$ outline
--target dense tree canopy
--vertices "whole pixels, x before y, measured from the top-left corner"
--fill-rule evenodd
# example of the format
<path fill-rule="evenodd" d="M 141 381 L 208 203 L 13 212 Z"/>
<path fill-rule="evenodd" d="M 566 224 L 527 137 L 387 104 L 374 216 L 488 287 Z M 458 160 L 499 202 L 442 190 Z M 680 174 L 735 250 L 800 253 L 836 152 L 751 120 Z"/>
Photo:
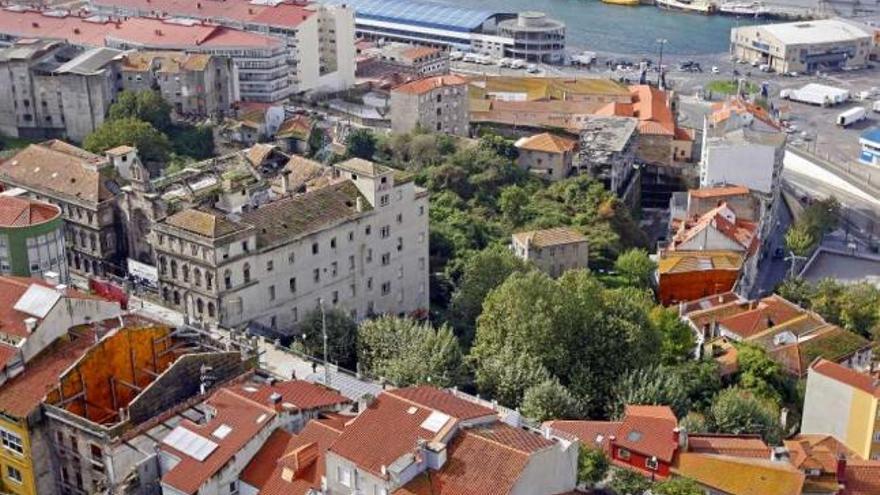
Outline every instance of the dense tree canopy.
<path fill-rule="evenodd" d="M 171 149 L 171 145 L 167 137 L 146 122 L 132 118 L 123 118 L 114 120 L 107 120 L 92 133 L 87 136 L 83 144 L 85 149 L 94 153 L 102 153 L 107 150 L 119 146 L 124 145 L 136 147 L 141 158 L 145 161 L 163 163 L 167 161 Z"/>
<path fill-rule="evenodd" d="M 358 331 L 357 324 L 343 311 L 333 308 L 329 308 L 325 310 L 328 341 L 328 360 L 350 370 L 355 368 L 357 357 L 357 337 Z M 322 315 L 319 308 L 315 308 L 304 315 L 299 331 L 303 346 L 303 351 L 311 356 L 323 357 L 323 346 Z"/>
<path fill-rule="evenodd" d="M 116 102 L 109 109 L 109 120 L 130 119 L 140 120 L 148 123 L 160 132 L 166 133 L 172 129 L 171 106 L 157 91 L 123 91 L 118 94 Z"/>
<path fill-rule="evenodd" d="M 629 285 L 636 287 L 649 288 L 657 265 L 650 259 L 646 250 L 642 249 L 629 249 L 620 254 L 617 258 L 614 264 L 614 268 L 617 273 L 626 280 Z"/>
<path fill-rule="evenodd" d="M 781 441 L 782 433 L 779 421 L 779 409 L 773 404 L 766 400 L 762 400 L 749 391 L 738 388 L 728 388 L 718 393 L 709 412 L 709 422 L 714 431 L 731 434 L 759 434 L 770 444 L 777 444 Z"/>
<path fill-rule="evenodd" d="M 532 386 L 525 390 L 520 411 L 527 417 L 541 422 L 553 419 L 574 419 L 580 417 L 581 409 L 577 399 L 562 385 L 556 379 L 548 379 L 542 382 Z"/>
<path fill-rule="evenodd" d="M 582 445 L 579 451 L 578 466 L 578 481 L 585 484 L 588 487 L 592 487 L 604 479 L 608 472 L 610 465 L 608 458 L 602 450 Z"/>
<path fill-rule="evenodd" d="M 370 130 L 366 129 L 355 129 L 350 132 L 347 138 L 346 145 L 347 154 L 351 157 L 355 157 L 364 159 L 371 160 L 376 151 L 376 138 Z"/>

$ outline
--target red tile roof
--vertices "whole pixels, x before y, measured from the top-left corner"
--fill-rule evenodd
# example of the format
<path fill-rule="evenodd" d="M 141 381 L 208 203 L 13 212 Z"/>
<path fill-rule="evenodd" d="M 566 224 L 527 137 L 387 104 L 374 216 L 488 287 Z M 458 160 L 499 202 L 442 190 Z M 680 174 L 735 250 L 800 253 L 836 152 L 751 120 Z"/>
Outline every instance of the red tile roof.
<path fill-rule="evenodd" d="M 516 148 L 532 151 L 536 151 L 548 153 L 560 154 L 574 150 L 578 143 L 577 140 L 550 133 L 542 133 L 520 139 L 516 143 Z"/>
<path fill-rule="evenodd" d="M 61 215 L 61 210 L 57 206 L 24 198 L 8 196 L 0 196 L 0 227 L 24 227 L 36 225 L 55 219 Z"/>
<path fill-rule="evenodd" d="M 207 405 L 215 410 L 217 414 L 207 423 L 202 426 L 185 419 L 179 426 L 197 434 L 218 445 L 202 462 L 164 443 L 160 447 L 181 460 L 162 476 L 161 483 L 187 494 L 195 494 L 203 484 L 217 473 L 265 428 L 271 428 L 276 414 L 273 408 L 253 401 L 242 396 L 227 388 L 222 388 L 213 394 L 207 401 Z M 223 424 L 232 429 L 222 438 L 213 435 Z"/>
<path fill-rule="evenodd" d="M 773 295 L 758 301 L 753 305 L 745 306 L 744 310 L 729 316 L 718 319 L 718 325 L 739 336 L 746 339 L 772 327 L 786 322 L 802 315 L 805 311 L 777 295 Z"/>
<path fill-rule="evenodd" d="M 842 456 L 848 459 L 858 459 L 857 455 L 834 437 L 830 435 L 814 434 L 801 434 L 783 442 L 789 453 L 789 462 L 797 468 L 802 470 L 813 469 L 820 469 L 825 473 L 837 474 L 838 459 Z"/>
<path fill-rule="evenodd" d="M 0 276 L 0 332 L 24 338 L 28 338 L 29 334 L 24 324 L 24 320 L 33 316 L 14 309 L 16 302 L 21 298 L 31 285 L 38 285 L 51 288 L 50 284 L 42 279 L 10 276 Z M 68 288 L 65 292 L 65 298 L 105 300 L 99 297 L 87 294 L 74 289 Z M 39 324 L 41 320 L 37 319 Z"/>
<path fill-rule="evenodd" d="M 528 454 L 532 454 L 556 445 L 554 441 L 548 439 L 541 435 L 531 431 L 527 431 L 521 428 L 515 428 L 499 421 L 496 422 L 468 429 L 468 432 L 486 439 L 503 445 L 509 448 Z"/>
<path fill-rule="evenodd" d="M 875 377 L 864 373 L 861 373 L 825 359 L 821 359 L 811 366 L 811 370 L 839 382 L 873 395 L 880 398 L 880 385 Z"/>
<path fill-rule="evenodd" d="M 242 0 L 201 0 L 197 2 L 188 0 L 96 0 L 95 5 L 103 7 L 115 7 L 123 11 L 130 11 L 136 9 L 142 15 L 147 15 L 151 13 L 161 13 L 170 17 L 181 16 L 199 19 L 210 19 L 234 21 L 288 28 L 294 28 L 316 13 L 304 5 L 300 5 L 290 2 L 283 2 L 276 5 L 264 4 Z"/>
<path fill-rule="evenodd" d="M 341 431 L 330 427 L 322 422 L 311 420 L 299 434 L 293 435 L 277 429 L 250 462 L 240 476 L 241 481 L 259 489 L 259 495 L 305 495 L 312 489 L 319 489 L 325 468 L 324 453 L 339 436 Z M 313 443 L 317 448 L 317 457 L 298 467 L 296 460 L 297 453 L 309 448 Z"/>
<path fill-rule="evenodd" d="M 655 456 L 662 461 L 671 462 L 678 445 L 674 437 L 673 431 L 677 426 L 677 420 L 671 409 L 666 406 L 653 406 L 631 405 L 626 407 L 624 417 L 613 444 L 648 456 Z"/>
<path fill-rule="evenodd" d="M 688 190 L 688 196 L 699 198 L 710 198 L 731 196 L 744 195 L 748 195 L 750 192 L 748 188 L 744 186 L 721 186 L 723 187 L 718 187 L 695 189 Z"/>
<path fill-rule="evenodd" d="M 69 338 L 63 338 L 46 348 L 25 365 L 24 371 L 19 375 L 6 382 L 0 390 L 0 411 L 5 415 L 17 418 L 24 418 L 40 405 L 48 393 L 58 385 L 58 381 L 61 375 L 87 352 L 95 342 L 95 336 L 93 332 L 85 331 L 77 334 L 71 333 Z"/>
<path fill-rule="evenodd" d="M 771 449 L 758 435 L 735 435 L 713 434 L 690 434 L 688 438 L 688 451 L 699 453 L 725 455 L 737 457 L 750 457 L 764 459 L 770 459 Z"/>
<path fill-rule="evenodd" d="M 848 462 L 845 473 L 845 487 L 841 495 L 875 495 L 880 494 L 880 461 L 860 461 L 856 462 Z"/>
<path fill-rule="evenodd" d="M 436 494 L 451 495 L 499 495 L 511 493 L 534 451 L 530 449 L 523 449 L 493 440 L 485 435 L 486 430 L 513 428 L 496 424 L 484 428 L 463 430 L 448 446 L 447 461 L 439 471 L 419 475 L 403 487 L 394 492 L 394 495 L 432 495 Z M 537 434 L 518 430 L 517 436 L 530 436 L 541 440 L 516 440 L 515 445 L 529 445 L 540 441 L 549 442 Z"/>
<path fill-rule="evenodd" d="M 603 450 L 607 449 L 609 442 L 609 437 L 616 434 L 623 422 L 577 420 L 557 420 L 545 422 L 545 425 L 557 431 L 565 433 L 573 436 L 581 442 L 584 446 Z"/>
<path fill-rule="evenodd" d="M 20 12 L 4 10 L 0 16 L 0 33 L 18 37 L 41 38 L 56 38 L 76 44 L 93 47 L 105 46 L 108 40 L 118 40 L 148 48 L 165 49 L 178 49 L 202 47 L 221 48 L 277 48 L 282 46 L 280 40 L 270 36 L 207 24 L 186 25 L 170 23 L 154 18 L 138 18 L 134 17 L 118 20 L 102 22 L 73 15 L 58 17 L 47 16 L 35 11 Z"/>
<path fill-rule="evenodd" d="M 442 75 L 429 77 L 417 80 L 395 87 L 392 91 L 415 95 L 423 94 L 431 91 L 435 89 L 452 86 L 458 86 L 467 84 L 467 79 L 457 75 Z"/>
<path fill-rule="evenodd" d="M 12 346 L 0 343 L 0 370 L 3 370 L 11 360 L 19 354 L 18 348 Z"/>
<path fill-rule="evenodd" d="M 493 416 L 492 410 L 454 396 L 449 392 L 422 386 L 384 392 L 353 421 L 349 424 L 330 450 L 354 463 L 359 467 L 381 477 L 382 467 L 387 467 L 402 455 L 415 450 L 419 439 L 432 440 L 443 432 L 455 427 L 460 421 Z M 448 415 L 450 420 L 437 431 L 431 431 L 420 426 L 435 410 Z"/>
<path fill-rule="evenodd" d="M 757 223 L 737 218 L 731 208 L 724 202 L 715 208 L 698 217 L 683 223 L 673 239 L 673 249 L 695 238 L 701 233 L 710 228 L 714 229 L 729 239 L 741 246 L 743 250 L 753 254 L 757 249 L 759 241 L 757 234 Z M 733 213 L 732 220 L 727 217 Z"/>
<path fill-rule="evenodd" d="M 256 386 L 252 384 L 245 384 L 234 387 L 235 393 L 251 400 L 270 407 L 274 407 L 276 411 L 289 410 L 314 410 L 352 402 L 334 390 L 319 384 L 312 383 L 301 380 L 291 380 Z M 274 405 L 269 399 L 274 394 L 278 394 L 279 400 Z"/>

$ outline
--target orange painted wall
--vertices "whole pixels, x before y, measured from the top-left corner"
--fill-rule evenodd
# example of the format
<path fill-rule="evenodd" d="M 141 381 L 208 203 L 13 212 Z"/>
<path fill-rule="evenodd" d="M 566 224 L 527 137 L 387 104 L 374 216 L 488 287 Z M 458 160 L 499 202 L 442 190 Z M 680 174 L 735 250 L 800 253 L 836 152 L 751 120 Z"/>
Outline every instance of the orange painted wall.
<path fill-rule="evenodd" d="M 668 274 L 661 274 L 659 280 L 658 297 L 662 305 L 667 306 L 680 302 L 693 300 L 708 296 L 727 292 L 731 290 L 739 275 L 738 271 L 728 270 L 709 270 Z"/>

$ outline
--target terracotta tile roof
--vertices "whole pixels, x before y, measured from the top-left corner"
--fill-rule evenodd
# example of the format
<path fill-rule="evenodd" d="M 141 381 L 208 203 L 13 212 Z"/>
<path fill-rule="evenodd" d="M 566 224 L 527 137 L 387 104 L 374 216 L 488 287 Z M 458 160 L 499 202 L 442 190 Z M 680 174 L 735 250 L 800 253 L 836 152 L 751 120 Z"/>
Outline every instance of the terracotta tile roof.
<path fill-rule="evenodd" d="M 106 164 L 106 159 L 57 140 L 36 144 L 32 144 L 0 164 L 0 181 L 30 190 L 37 191 L 49 196 L 58 196 L 64 199 L 71 199 L 95 204 L 110 199 L 114 196 L 108 187 L 109 180 L 101 175 L 96 168 Z"/>
<path fill-rule="evenodd" d="M 335 165 L 336 168 L 347 171 L 370 177 L 376 177 L 383 174 L 393 172 L 392 168 L 367 160 L 355 157 L 356 158 L 351 158 Z"/>
<path fill-rule="evenodd" d="M 357 187 L 353 182 L 347 180 L 301 194 L 280 199 L 243 213 L 241 217 L 241 224 L 253 226 L 256 230 L 259 246 L 266 246 L 307 235 L 352 219 L 362 216 L 364 212 L 357 211 L 357 198 L 361 198 L 362 211 L 367 211 L 371 209 L 369 202 L 360 193 Z"/>
<path fill-rule="evenodd" d="M 770 459 L 771 451 L 770 447 L 763 441 L 759 435 L 735 435 L 713 434 L 689 434 L 688 439 L 688 452 L 724 455 L 736 457 L 749 457 L 761 459 Z"/>
<path fill-rule="evenodd" d="M 31 285 L 37 285 L 49 288 L 54 288 L 44 279 L 7 276 L 0 276 L 0 332 L 24 338 L 28 337 L 29 333 L 25 327 L 24 320 L 33 316 L 17 310 L 13 307 L 25 293 Z M 99 297 L 87 294 L 71 288 L 67 288 L 64 294 L 67 298 L 105 300 Z M 39 324 L 41 320 L 37 318 Z"/>
<path fill-rule="evenodd" d="M 78 333 L 71 333 L 69 338 L 60 339 L 42 351 L 26 364 L 23 372 L 4 384 L 0 390 L 0 410 L 4 415 L 16 418 L 24 418 L 39 406 L 48 393 L 58 385 L 58 381 L 61 375 L 87 352 L 95 342 L 94 332 L 85 331 Z"/>
<path fill-rule="evenodd" d="M 466 429 L 459 433 L 448 446 L 447 461 L 439 471 L 418 475 L 403 487 L 395 491 L 393 495 L 432 495 L 441 493 L 445 495 L 499 495 L 511 493 L 517 481 L 528 463 L 531 452 L 527 450 L 521 450 L 487 438 L 477 430 Z M 522 433 L 543 439 L 540 435 L 524 432 Z M 490 427 L 496 428 L 497 424 Z"/>
<path fill-rule="evenodd" d="M 312 124 L 311 118 L 305 115 L 296 115 L 296 116 L 286 119 L 281 125 L 275 135 L 276 139 L 283 138 L 294 138 L 303 141 L 307 140 L 312 130 L 313 125 Z"/>
<path fill-rule="evenodd" d="M 805 475 L 787 463 L 750 458 L 694 453 L 680 453 L 672 469 L 673 473 L 693 479 L 700 484 L 729 495 L 801 495 Z"/>
<path fill-rule="evenodd" d="M 277 411 L 288 410 L 300 410 L 304 411 L 327 408 L 352 402 L 334 390 L 321 385 L 300 380 L 278 381 L 273 384 L 263 384 L 259 385 L 247 384 L 231 387 L 234 392 L 253 401 L 273 408 Z M 279 399 L 274 403 L 269 399 L 274 396 Z"/>
<path fill-rule="evenodd" d="M 846 478 L 845 483 L 845 487 L 841 495 L 877 495 L 880 491 L 880 461 L 862 461 L 858 462 L 848 462 L 845 473 Z"/>
<path fill-rule="evenodd" d="M 803 314 L 805 311 L 777 295 L 773 295 L 742 307 L 740 311 L 725 317 L 721 317 L 717 320 L 719 325 L 744 339 L 752 337 L 772 327 L 782 324 Z"/>
<path fill-rule="evenodd" d="M 493 416 L 492 410 L 457 397 L 448 392 L 429 387 L 413 387 L 384 392 L 353 421 L 347 425 L 339 439 L 331 446 L 330 450 L 360 467 L 380 477 L 383 466 L 387 467 L 403 455 L 414 452 L 419 439 L 432 440 L 441 433 L 455 427 L 460 421 Z M 435 410 L 450 416 L 447 422 L 437 431 L 431 431 L 421 426 Z"/>
<path fill-rule="evenodd" d="M 791 439 L 784 441 L 784 446 L 789 450 L 789 462 L 795 467 L 801 470 L 814 469 L 819 469 L 826 473 L 832 473 L 836 475 L 838 459 L 841 455 L 848 459 L 858 459 L 857 455 L 834 437 L 830 435 L 814 434 L 799 434 Z"/>
<path fill-rule="evenodd" d="M 664 251 L 658 263 L 658 270 L 660 274 L 683 273 L 699 271 L 720 270 L 727 270 L 738 271 L 742 268 L 743 260 L 742 254 L 734 251 Z"/>
<path fill-rule="evenodd" d="M 770 350 L 770 357 L 779 363 L 786 371 L 800 377 L 806 375 L 809 365 L 818 357 L 824 358 L 834 362 L 839 362 L 847 359 L 857 352 L 869 348 L 872 344 L 866 339 L 854 333 L 833 325 L 828 325 L 794 343 L 775 348 Z"/>
<path fill-rule="evenodd" d="M 240 476 L 242 481 L 258 489 L 260 495 L 305 495 L 312 489 L 319 489 L 325 468 L 324 454 L 329 447 L 339 436 L 341 432 L 312 419 L 296 436 L 280 429 L 275 431 L 259 451 L 252 459 Z M 313 445 L 317 446 L 317 456 L 307 459 L 303 465 L 297 465 L 297 454 L 302 453 L 304 449 L 309 449 Z"/>
<path fill-rule="evenodd" d="M 102 47 L 110 40 L 126 42 L 131 45 L 153 49 L 258 48 L 278 49 L 282 47 L 282 41 L 271 36 L 207 24 L 188 25 L 171 23 L 155 18 L 132 17 L 112 22 L 105 18 L 94 17 L 90 18 L 69 15 L 62 17 L 55 17 L 32 11 L 18 12 L 5 9 L 0 17 L 0 33 L 21 37 L 62 39 L 74 44 L 92 47 Z"/>
<path fill-rule="evenodd" d="M 880 398 L 880 385 L 873 376 L 850 369 L 836 363 L 823 359 L 821 359 L 811 365 L 810 369 L 815 372 L 849 386 L 863 391 L 876 397 Z"/>
<path fill-rule="evenodd" d="M 699 198 L 709 198 L 734 196 L 743 195 L 748 195 L 750 192 L 748 188 L 744 186 L 721 186 L 723 187 L 718 187 L 694 189 L 688 191 L 688 196 Z"/>
<path fill-rule="evenodd" d="M 693 141 L 694 139 L 693 131 L 691 131 L 676 126 L 674 129 L 674 139 L 680 141 Z"/>
<path fill-rule="evenodd" d="M 241 396 L 227 388 L 222 388 L 213 394 L 206 403 L 217 412 L 204 426 L 187 420 L 182 421 L 177 428 L 184 428 L 218 445 L 202 462 L 162 442 L 161 448 L 181 460 L 162 476 L 161 483 L 183 493 L 195 494 L 204 483 L 217 473 L 253 439 L 265 428 L 271 428 L 276 414 L 274 409 Z M 215 435 L 224 424 L 230 430 L 223 435 Z"/>
<path fill-rule="evenodd" d="M 553 429 L 573 436 L 581 442 L 584 446 L 603 450 L 607 450 L 609 443 L 609 437 L 616 434 L 623 422 L 579 420 L 555 420 L 546 422 L 545 425 Z"/>
<path fill-rule="evenodd" d="M 671 248 L 675 249 L 693 239 L 708 229 L 714 229 L 743 248 L 748 253 L 752 254 L 756 251 L 759 241 L 757 237 L 757 224 L 751 221 L 743 220 L 736 217 L 735 213 L 725 202 L 715 208 L 696 218 L 681 224 L 679 231 L 675 234 Z"/>
<path fill-rule="evenodd" d="M 578 231 L 568 227 L 558 227 L 549 229 L 519 232 L 513 234 L 513 236 L 519 243 L 524 244 L 528 241 L 532 246 L 541 247 L 547 247 L 575 243 L 586 242 L 586 237 Z"/>
<path fill-rule="evenodd" d="M 4 370 L 10 361 L 14 358 L 19 355 L 19 350 L 13 346 L 0 343 L 0 371 Z"/>
<path fill-rule="evenodd" d="M 685 303 L 682 308 L 681 315 L 687 315 L 696 311 L 703 311 L 734 302 L 740 301 L 740 297 L 735 292 L 725 292 L 727 293 L 709 296 Z"/>
<path fill-rule="evenodd" d="M 520 149 L 531 151 L 560 154 L 572 151 L 576 148 L 577 144 L 576 140 L 560 136 L 550 133 L 543 133 L 524 138 L 516 141 L 515 146 Z"/>
<path fill-rule="evenodd" d="M 776 123 L 765 109 L 757 105 L 747 102 L 740 98 L 734 98 L 727 101 L 714 104 L 712 107 L 713 112 L 709 115 L 709 120 L 712 125 L 716 125 L 726 121 L 733 115 L 748 113 L 756 119 L 777 130 L 782 128 Z"/>
<path fill-rule="evenodd" d="M 19 197 L 7 196 L 0 196 L 0 227 L 24 227 L 36 225 L 55 219 L 61 215 L 61 210 L 57 206 L 50 204 Z"/>
<path fill-rule="evenodd" d="M 677 426 L 677 420 L 671 409 L 666 406 L 654 406 L 628 405 L 625 410 L 623 421 L 617 433 L 614 445 L 647 455 L 654 456 L 665 462 L 671 462 L 678 445 L 674 437 L 673 431 Z"/>
<path fill-rule="evenodd" d="M 644 134 L 652 134 L 673 136 L 675 132 L 675 124 L 674 117 L 668 105 L 668 93 L 648 85 L 637 85 L 630 87 L 633 97 L 633 115 L 627 115 L 637 117 L 645 125 L 640 125 L 640 132 Z"/>
<path fill-rule="evenodd" d="M 260 24 L 288 28 L 294 28 L 316 13 L 303 5 L 286 2 L 281 2 L 276 5 L 269 3 L 257 3 L 244 0 L 229 0 L 225 1 L 207 0 L 198 3 L 184 0 L 97 0 L 94 5 L 105 7 L 115 7 L 127 11 L 135 9 L 142 13 L 161 12 L 169 16 L 183 16 L 200 19 L 220 19 L 236 21 L 252 24 Z"/>
<path fill-rule="evenodd" d="M 166 218 L 164 222 L 169 225 L 212 239 L 219 238 L 245 229 L 246 227 L 228 220 L 223 212 L 212 210 L 206 210 L 190 208 L 180 211 Z"/>
<path fill-rule="evenodd" d="M 424 46 L 413 46 L 402 51 L 401 55 L 413 60 L 428 56 L 434 55 L 440 52 L 441 50 L 437 48 Z"/>
<path fill-rule="evenodd" d="M 555 442 L 546 438 L 540 434 L 519 428 L 515 428 L 499 421 L 496 422 L 467 429 L 470 433 L 490 441 L 503 445 L 508 448 L 530 455 L 554 446 Z"/>
<path fill-rule="evenodd" d="M 397 92 L 414 95 L 424 94 L 439 88 L 464 85 L 468 83 L 467 79 L 458 75 L 446 75 L 434 76 L 421 79 L 403 84 L 392 89 L 392 92 Z"/>
<path fill-rule="evenodd" d="M 104 153 L 108 155 L 119 156 L 124 155 L 136 150 L 134 147 L 126 145 L 122 145 L 106 150 Z"/>

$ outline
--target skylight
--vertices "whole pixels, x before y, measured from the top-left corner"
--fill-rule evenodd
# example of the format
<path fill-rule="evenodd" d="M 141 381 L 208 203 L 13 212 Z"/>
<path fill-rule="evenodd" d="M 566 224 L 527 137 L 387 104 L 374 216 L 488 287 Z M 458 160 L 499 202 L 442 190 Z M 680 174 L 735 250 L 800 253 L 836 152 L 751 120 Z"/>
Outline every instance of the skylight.
<path fill-rule="evenodd" d="M 421 427 L 434 433 L 436 433 L 450 420 L 450 416 L 438 411 L 434 411 L 422 422 Z"/>
<path fill-rule="evenodd" d="M 174 430 L 165 437 L 162 442 L 167 445 L 191 457 L 200 462 L 205 460 L 218 446 L 218 444 L 205 438 L 200 435 L 181 426 L 177 426 Z"/>
<path fill-rule="evenodd" d="M 217 427 L 211 435 L 219 439 L 224 439 L 233 430 L 230 426 L 226 424 L 221 424 L 218 428 Z"/>

